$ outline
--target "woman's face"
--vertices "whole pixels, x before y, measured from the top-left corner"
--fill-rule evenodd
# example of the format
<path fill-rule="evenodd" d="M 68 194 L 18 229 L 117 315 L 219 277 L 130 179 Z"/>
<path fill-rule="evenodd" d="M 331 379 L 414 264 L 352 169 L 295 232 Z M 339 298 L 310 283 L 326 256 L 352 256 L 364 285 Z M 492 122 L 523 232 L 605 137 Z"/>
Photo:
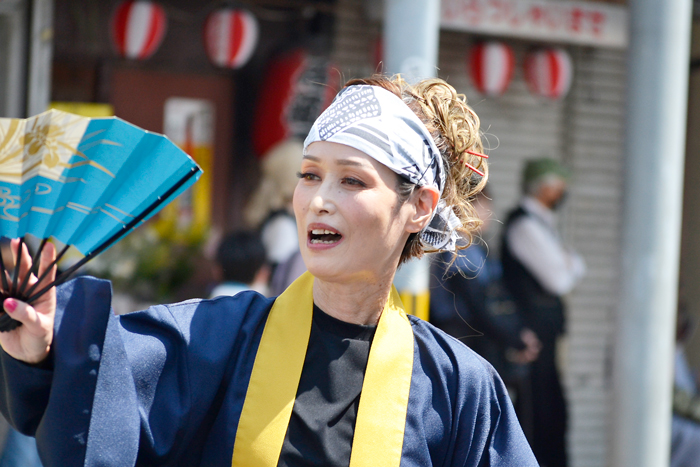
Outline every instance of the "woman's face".
<path fill-rule="evenodd" d="M 299 235 L 301 252 L 308 270 L 315 276 L 324 280 L 336 282 L 347 282 L 375 280 L 384 275 L 395 272 L 401 252 L 411 231 L 417 231 L 411 220 L 413 210 L 409 201 L 400 205 L 396 190 L 398 178 L 396 174 L 361 151 L 342 144 L 327 142 L 315 142 L 308 147 L 301 164 L 301 177 L 295 190 L 293 202 Z"/>

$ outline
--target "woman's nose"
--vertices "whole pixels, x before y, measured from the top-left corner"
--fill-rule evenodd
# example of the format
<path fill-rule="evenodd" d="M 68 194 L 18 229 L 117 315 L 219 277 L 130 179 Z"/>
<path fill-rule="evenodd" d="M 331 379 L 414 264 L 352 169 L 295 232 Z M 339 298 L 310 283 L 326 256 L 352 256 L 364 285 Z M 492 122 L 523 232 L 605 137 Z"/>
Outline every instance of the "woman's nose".
<path fill-rule="evenodd" d="M 332 188 L 329 183 L 322 183 L 314 195 L 311 201 L 311 209 L 317 214 L 325 213 L 328 214 L 335 212 L 335 201 Z"/>

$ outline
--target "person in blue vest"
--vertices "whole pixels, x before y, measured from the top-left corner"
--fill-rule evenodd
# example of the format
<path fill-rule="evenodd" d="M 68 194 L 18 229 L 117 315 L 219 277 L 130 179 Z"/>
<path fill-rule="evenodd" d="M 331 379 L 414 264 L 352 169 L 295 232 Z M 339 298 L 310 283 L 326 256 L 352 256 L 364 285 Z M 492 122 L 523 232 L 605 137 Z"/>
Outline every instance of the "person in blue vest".
<path fill-rule="evenodd" d="M 523 171 L 523 197 L 518 205 L 509 215 L 504 225 L 501 250 L 504 283 L 515 301 L 524 326 L 532 330 L 542 344 L 538 358 L 529 365 L 529 407 L 519 407 L 528 413 L 528 425 L 532 427 L 531 442 L 536 456 L 542 467 L 565 467 L 567 463 L 566 437 L 567 423 L 567 410 L 557 365 L 557 342 L 565 331 L 565 308 L 563 296 L 571 291 L 585 273 L 585 264 L 582 258 L 570 248 L 563 244 L 557 230 L 556 210 L 565 198 L 569 173 L 558 161 L 547 158 L 528 160 Z"/>
<path fill-rule="evenodd" d="M 303 258 L 308 270 L 275 299 L 250 291 L 211 300 L 191 300 L 119 316 L 110 313 L 110 283 L 90 278 L 77 278 L 29 305 L 10 298 L 3 301 L 4 310 L 23 325 L 11 332 L 0 334 L 0 409 L 18 430 L 35 436 L 44 466 L 384 466 L 537 466 L 503 385 L 493 367 L 461 343 L 427 323 L 405 314 L 392 281 L 399 263 L 431 251 L 451 251 L 467 245 L 479 222 L 468 200 L 483 187 L 487 173 L 480 139 L 478 118 L 451 86 L 438 78 L 410 85 L 400 78 L 378 77 L 350 81 L 314 124 L 305 142 L 293 204 Z M 39 271 L 51 268 L 52 247 L 41 258 Z M 23 248 L 23 268 L 32 260 Z"/>

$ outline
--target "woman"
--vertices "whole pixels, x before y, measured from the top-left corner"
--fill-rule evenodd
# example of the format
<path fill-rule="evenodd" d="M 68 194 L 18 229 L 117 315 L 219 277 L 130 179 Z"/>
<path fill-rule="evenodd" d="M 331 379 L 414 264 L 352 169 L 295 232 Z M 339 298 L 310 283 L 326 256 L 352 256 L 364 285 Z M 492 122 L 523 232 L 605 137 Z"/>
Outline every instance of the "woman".
<path fill-rule="evenodd" d="M 8 313 L 25 325 L 2 336 L 0 406 L 8 418 L 22 431 L 36 434 L 44 465 L 321 466 L 428 466 L 536 466 L 536 462 L 523 436 L 501 381 L 489 365 L 460 343 L 418 319 L 406 316 L 391 283 L 400 262 L 428 251 L 453 250 L 478 224 L 467 201 L 486 181 L 473 182 L 472 168 L 486 167 L 475 151 L 481 151 L 477 117 L 453 88 L 440 80 L 427 80 L 412 88 L 398 77 L 351 81 L 316 122 L 305 142 L 299 182 L 293 200 L 303 258 L 309 270 L 274 301 L 248 291 L 232 297 L 162 306 L 120 317 L 110 314 L 110 284 L 90 278 L 75 279 L 31 307 L 10 298 L 3 303 Z M 40 270 L 51 264 L 51 250 L 42 257 Z"/>

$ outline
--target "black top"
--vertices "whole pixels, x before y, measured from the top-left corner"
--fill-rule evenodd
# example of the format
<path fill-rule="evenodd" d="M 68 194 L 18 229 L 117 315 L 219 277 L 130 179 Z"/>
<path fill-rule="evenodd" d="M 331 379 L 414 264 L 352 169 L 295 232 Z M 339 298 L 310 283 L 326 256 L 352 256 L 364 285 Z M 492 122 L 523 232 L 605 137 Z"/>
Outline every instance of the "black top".
<path fill-rule="evenodd" d="M 278 467 L 349 466 L 352 442 L 359 401 L 371 343 L 377 326 L 357 325 L 341 321 L 326 314 L 314 305 L 313 321 L 307 350 L 295 402 L 279 460 Z"/>

